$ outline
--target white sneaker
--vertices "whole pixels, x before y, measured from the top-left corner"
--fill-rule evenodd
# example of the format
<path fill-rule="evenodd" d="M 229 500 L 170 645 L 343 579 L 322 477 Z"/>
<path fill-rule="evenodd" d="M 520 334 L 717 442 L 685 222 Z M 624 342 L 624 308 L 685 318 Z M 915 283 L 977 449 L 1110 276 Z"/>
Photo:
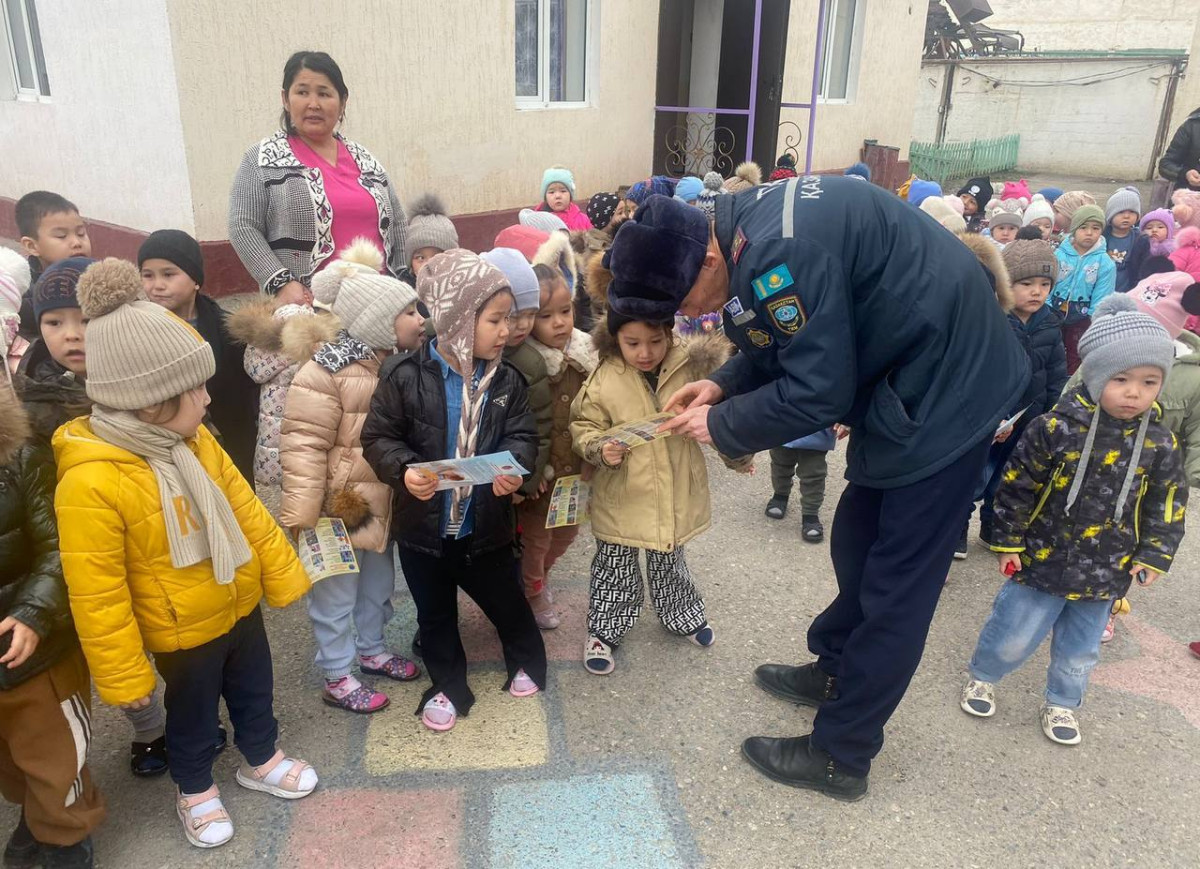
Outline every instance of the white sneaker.
<path fill-rule="evenodd" d="M 1043 709 L 1041 715 L 1042 728 L 1047 737 L 1058 744 L 1067 745 L 1075 745 L 1081 743 L 1081 734 L 1077 718 L 1073 709 L 1047 704 Z"/>
<path fill-rule="evenodd" d="M 992 717 L 995 713 L 995 692 L 993 683 L 971 679 L 966 684 L 962 690 L 960 701 L 960 707 L 968 714 L 979 717 Z"/>

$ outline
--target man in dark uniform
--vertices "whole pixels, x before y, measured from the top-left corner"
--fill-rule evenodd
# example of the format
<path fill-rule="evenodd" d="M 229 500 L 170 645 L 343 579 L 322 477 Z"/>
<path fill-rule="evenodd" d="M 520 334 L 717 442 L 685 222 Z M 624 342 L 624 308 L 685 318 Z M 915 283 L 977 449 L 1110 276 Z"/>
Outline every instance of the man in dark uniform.
<path fill-rule="evenodd" d="M 603 262 L 613 275 L 607 295 L 614 312 L 638 318 L 677 306 L 687 316 L 722 310 L 725 332 L 742 351 L 710 378 L 679 389 L 666 408 L 682 411 L 664 427 L 714 446 L 728 456 L 755 453 L 843 422 L 851 428 L 846 486 L 831 528 L 831 553 L 839 589 L 836 599 L 810 626 L 807 645 L 817 660 L 804 666 L 764 665 L 755 670 L 761 688 L 818 710 L 811 735 L 783 739 L 752 737 L 743 744 L 744 756 L 765 775 L 789 785 L 811 788 L 845 800 L 865 795 L 870 763 L 883 744 L 883 726 L 897 707 L 919 663 L 931 621 L 968 505 L 997 425 L 1022 394 L 1029 375 L 1027 361 L 996 300 L 995 285 L 1007 277 L 989 273 L 964 245 L 927 216 L 877 187 L 850 178 L 809 176 L 718 198 L 712 232 L 699 211 L 663 197 L 651 197 L 620 230 Z"/>

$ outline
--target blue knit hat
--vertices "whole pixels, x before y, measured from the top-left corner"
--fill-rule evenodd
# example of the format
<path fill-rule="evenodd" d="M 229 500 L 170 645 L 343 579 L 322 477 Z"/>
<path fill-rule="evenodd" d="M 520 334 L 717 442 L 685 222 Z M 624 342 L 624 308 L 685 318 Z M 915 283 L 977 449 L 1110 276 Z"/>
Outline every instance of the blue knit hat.
<path fill-rule="evenodd" d="M 855 176 L 860 177 L 867 181 L 871 181 L 871 171 L 868 165 L 862 162 L 856 162 L 845 170 L 843 174 L 847 176 Z"/>
<path fill-rule="evenodd" d="M 42 314 L 49 311 L 66 308 L 80 308 L 77 296 L 77 284 L 83 272 L 97 260 L 86 257 L 71 257 L 52 264 L 40 276 L 32 288 L 31 298 L 35 319 L 40 322 Z"/>
<path fill-rule="evenodd" d="M 610 248 L 603 256 L 602 264 L 613 275 L 607 291 L 610 310 L 621 317 L 652 322 L 669 322 L 698 278 L 708 246 L 710 230 L 708 221 L 701 210 L 662 195 L 653 195 L 641 206 L 632 218 L 621 225 Z"/>
<path fill-rule="evenodd" d="M 1055 187 L 1045 187 L 1037 191 L 1037 193 L 1043 196 L 1049 203 L 1053 204 L 1059 197 L 1063 195 L 1063 190 Z"/>
<path fill-rule="evenodd" d="M 703 189 L 703 183 L 700 178 L 693 176 L 685 176 L 678 181 L 675 190 L 675 197 L 686 203 L 690 204 L 694 202 Z"/>
<path fill-rule="evenodd" d="M 576 187 L 575 180 L 571 171 L 563 167 L 552 167 L 544 171 L 541 186 L 541 197 L 544 202 L 547 190 L 550 185 L 554 183 L 561 183 L 567 188 L 572 198 L 574 198 L 576 191 Z"/>
<path fill-rule="evenodd" d="M 919 207 L 925 199 L 931 196 L 941 196 L 943 191 L 937 182 L 924 180 L 917 178 L 910 185 L 908 193 L 908 202 L 913 205 Z"/>
<path fill-rule="evenodd" d="M 643 181 L 639 181 L 632 185 L 625 197 L 640 206 L 652 195 L 658 194 L 668 196 L 674 196 L 677 182 L 674 178 L 659 175 L 651 177 Z"/>

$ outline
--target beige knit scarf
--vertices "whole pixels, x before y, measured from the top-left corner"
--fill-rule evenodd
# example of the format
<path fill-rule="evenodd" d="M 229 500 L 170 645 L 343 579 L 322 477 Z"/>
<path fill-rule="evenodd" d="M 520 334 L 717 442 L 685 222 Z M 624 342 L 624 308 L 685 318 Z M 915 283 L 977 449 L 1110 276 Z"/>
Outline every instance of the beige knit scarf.
<path fill-rule="evenodd" d="M 209 476 L 182 436 L 165 428 L 142 421 L 133 412 L 116 410 L 94 405 L 91 416 L 92 431 L 103 440 L 143 458 L 149 465 L 157 481 L 173 566 L 179 568 L 191 566 L 211 557 L 213 572 L 217 582 L 224 585 L 233 581 L 237 568 L 250 560 L 252 553 L 224 492 Z"/>

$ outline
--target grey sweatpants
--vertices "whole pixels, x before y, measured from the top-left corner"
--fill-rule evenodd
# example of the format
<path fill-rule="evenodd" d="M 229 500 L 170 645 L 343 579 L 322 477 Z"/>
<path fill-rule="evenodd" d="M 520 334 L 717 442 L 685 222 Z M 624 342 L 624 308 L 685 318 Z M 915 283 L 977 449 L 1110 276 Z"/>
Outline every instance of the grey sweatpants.
<path fill-rule="evenodd" d="M 326 578 L 314 584 L 308 595 L 308 613 L 312 623 L 317 646 L 316 664 L 326 679 L 335 680 L 350 673 L 356 649 L 360 656 L 372 656 L 385 651 L 384 628 L 393 615 L 392 595 L 395 587 L 396 573 L 393 548 L 390 544 L 384 553 L 355 549 L 360 572 Z"/>
<path fill-rule="evenodd" d="M 775 497 L 787 499 L 791 491 L 793 474 L 800 480 L 800 486 L 802 515 L 817 515 L 823 503 L 827 476 L 827 452 L 821 451 L 778 447 L 770 450 L 772 486 Z"/>

